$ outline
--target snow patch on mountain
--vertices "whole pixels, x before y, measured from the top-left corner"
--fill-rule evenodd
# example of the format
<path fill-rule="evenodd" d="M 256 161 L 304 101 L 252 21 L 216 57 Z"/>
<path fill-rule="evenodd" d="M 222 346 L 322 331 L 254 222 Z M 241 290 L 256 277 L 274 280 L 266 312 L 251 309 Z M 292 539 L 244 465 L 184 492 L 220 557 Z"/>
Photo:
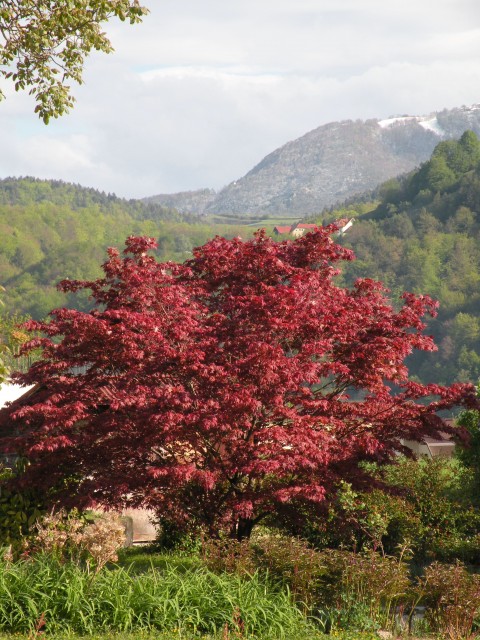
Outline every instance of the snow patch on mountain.
<path fill-rule="evenodd" d="M 441 127 L 436 116 L 431 117 L 431 116 L 424 117 L 420 116 L 400 116 L 398 117 L 394 117 L 378 121 L 378 125 L 383 129 L 389 128 L 395 125 L 406 125 L 410 123 L 417 123 L 426 130 L 431 131 L 442 138 L 445 134 L 445 132 Z"/>
<path fill-rule="evenodd" d="M 439 136 L 443 136 L 447 134 L 442 128 L 439 123 L 436 117 L 426 120 L 418 120 L 418 123 L 425 129 L 433 132 Z"/>
<path fill-rule="evenodd" d="M 413 121 L 418 121 L 418 116 L 401 116 L 399 117 L 395 117 L 382 120 L 378 121 L 378 125 L 382 128 L 387 128 L 395 124 L 400 123 L 405 123 Z"/>

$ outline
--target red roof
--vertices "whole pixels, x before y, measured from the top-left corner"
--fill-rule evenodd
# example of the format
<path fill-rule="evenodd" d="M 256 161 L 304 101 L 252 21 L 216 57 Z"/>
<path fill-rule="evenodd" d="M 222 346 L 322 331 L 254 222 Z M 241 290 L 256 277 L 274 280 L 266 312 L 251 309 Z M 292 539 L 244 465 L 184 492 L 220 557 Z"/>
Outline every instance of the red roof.
<path fill-rule="evenodd" d="M 312 224 L 300 223 L 296 225 L 295 224 L 295 228 L 306 229 L 314 229 L 318 227 L 318 225 L 316 224 Z"/>
<path fill-rule="evenodd" d="M 279 234 L 286 234 L 291 232 L 292 227 L 290 226 L 275 226 L 273 231 Z"/>

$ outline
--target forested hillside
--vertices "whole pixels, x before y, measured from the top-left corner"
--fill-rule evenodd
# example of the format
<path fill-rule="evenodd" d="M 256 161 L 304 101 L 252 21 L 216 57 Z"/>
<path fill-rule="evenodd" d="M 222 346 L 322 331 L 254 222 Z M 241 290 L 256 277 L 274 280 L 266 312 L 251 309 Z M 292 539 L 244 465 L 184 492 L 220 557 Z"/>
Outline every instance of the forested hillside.
<path fill-rule="evenodd" d="M 6 290 L 3 294 L 5 312 L 31 315 L 36 318 L 42 318 L 54 307 L 72 303 L 78 304 L 78 297 L 69 301 L 54 286 L 63 278 L 90 278 L 100 275 L 100 265 L 105 259 L 105 249 L 109 246 L 122 247 L 128 235 L 148 235 L 157 238 L 159 243 L 158 255 L 160 259 L 184 260 L 194 246 L 201 245 L 215 233 L 228 236 L 245 235 L 245 228 L 226 225 L 211 226 L 198 222 L 198 218 L 178 214 L 175 210 L 158 205 L 134 200 L 128 201 L 90 189 L 57 181 L 46 181 L 29 178 L 17 179 L 10 178 L 0 181 L 0 283 Z"/>
<path fill-rule="evenodd" d="M 360 214 L 343 241 L 355 251 L 357 260 L 347 265 L 342 277 L 350 284 L 356 277 L 370 277 L 381 280 L 392 290 L 392 295 L 396 297 L 406 290 L 428 294 L 440 301 L 439 316 L 430 323 L 429 329 L 440 348 L 436 354 L 415 356 L 411 361 L 412 370 L 424 381 L 449 382 L 453 380 L 466 380 L 477 381 L 480 377 L 480 143 L 474 132 L 468 131 L 458 141 L 444 141 L 437 145 L 430 160 L 415 171 L 400 179 L 392 179 L 382 185 L 376 192 L 378 199 L 369 212 Z M 355 202 L 345 208 L 332 211 L 318 219 L 319 222 L 350 215 L 356 211 L 365 211 L 365 203 Z"/>

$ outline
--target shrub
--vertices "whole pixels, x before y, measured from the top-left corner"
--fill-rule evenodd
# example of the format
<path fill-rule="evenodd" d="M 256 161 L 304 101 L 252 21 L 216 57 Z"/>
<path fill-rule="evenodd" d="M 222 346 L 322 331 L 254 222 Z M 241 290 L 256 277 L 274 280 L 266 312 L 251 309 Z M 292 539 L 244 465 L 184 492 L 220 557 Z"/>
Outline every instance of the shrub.
<path fill-rule="evenodd" d="M 317 601 L 320 587 L 325 569 L 322 556 L 301 539 L 277 535 L 264 535 L 256 540 L 254 544 L 256 566 L 267 573 L 274 579 L 288 585 L 297 601 L 301 602 L 310 609 Z"/>
<path fill-rule="evenodd" d="M 154 547 L 158 550 L 163 551 L 182 551 L 188 553 L 196 551 L 201 547 L 202 533 L 200 529 L 194 526 L 182 528 L 167 518 L 162 516 L 157 518 L 154 522 L 158 532 Z"/>
<path fill-rule="evenodd" d="M 212 571 L 233 573 L 243 576 L 252 574 L 257 570 L 268 577 L 270 581 L 278 585 L 287 586 L 298 603 L 302 603 L 306 609 L 311 609 L 318 597 L 318 590 L 324 569 L 322 565 L 321 556 L 304 541 L 299 539 L 271 533 L 263 533 L 255 536 L 251 542 L 247 541 L 238 542 L 232 539 L 220 540 L 209 540 L 204 545 L 204 556 L 206 564 Z"/>
<path fill-rule="evenodd" d="M 474 561 L 480 558 L 480 541 L 477 535 L 480 531 L 480 515 L 472 506 L 472 498 L 476 492 L 472 473 L 457 460 L 438 457 L 430 460 L 423 459 L 418 461 L 402 459 L 397 464 L 385 469 L 385 479 L 394 490 L 402 492 L 406 501 L 413 509 L 418 519 L 418 528 L 411 540 L 414 544 L 415 559 L 419 562 L 438 560 L 450 562 L 460 558 L 465 561 Z"/>
<path fill-rule="evenodd" d="M 49 514 L 37 523 L 37 534 L 33 542 L 35 551 L 53 555 L 64 561 L 69 560 L 77 563 L 84 562 L 88 570 L 93 566 L 97 573 L 108 562 L 118 560 L 117 551 L 125 542 L 125 527 L 118 515 L 111 513 L 105 513 L 95 518 L 93 522 L 89 522 L 75 511 L 68 514 L 64 510 Z"/>
<path fill-rule="evenodd" d="M 330 509 L 327 519 L 324 523 L 319 523 L 317 539 L 313 538 L 313 542 L 320 543 L 319 547 L 338 548 L 348 548 L 359 551 L 369 549 L 379 550 L 388 554 L 394 554 L 399 546 L 403 545 L 405 541 L 415 539 L 419 529 L 419 518 L 411 504 L 402 496 L 377 488 L 367 492 L 355 492 L 349 483 L 343 482 L 339 487 L 335 502 Z"/>
<path fill-rule="evenodd" d="M 468 639 L 478 637 L 478 633 L 473 631 L 474 620 L 480 608 L 480 575 L 473 575 L 468 573 L 464 565 L 457 561 L 456 565 L 444 565 L 436 562 L 426 568 L 424 577 L 419 580 L 417 591 L 427 608 L 426 612 L 427 618 L 435 629 L 450 640 Z"/>
<path fill-rule="evenodd" d="M 318 548 L 347 548 L 360 551 L 370 548 L 383 550 L 387 555 L 397 555 L 397 549 L 407 541 L 414 554 L 415 562 L 422 564 L 436 560 L 451 562 L 459 559 L 465 562 L 480 563 L 480 512 L 476 506 L 478 493 L 474 473 L 459 461 L 440 458 L 415 460 L 400 457 L 396 464 L 381 467 L 369 466 L 374 490 L 367 492 L 354 491 L 348 483 L 341 484 L 335 501 L 326 515 L 307 514 L 303 531 L 297 531 Z"/>
<path fill-rule="evenodd" d="M 359 553 L 343 550 L 326 550 L 319 552 L 310 547 L 305 541 L 276 534 L 257 535 L 250 543 L 230 540 L 206 542 L 204 549 L 206 563 L 212 570 L 247 575 L 259 570 L 266 574 L 270 581 L 288 587 L 297 602 L 304 607 L 304 612 L 314 616 L 327 628 L 331 627 L 367 631 L 386 626 L 393 626 L 395 609 L 398 604 L 403 604 L 411 598 L 409 586 L 408 567 L 402 558 L 386 557 L 372 550 Z"/>
<path fill-rule="evenodd" d="M 249 576 L 253 574 L 258 567 L 253 547 L 247 539 L 239 543 L 236 539 L 225 538 L 223 539 L 208 539 L 203 542 L 202 549 L 202 556 L 206 566 L 215 573 L 220 573 L 224 572 L 229 573 L 236 574 L 240 576 Z"/>
<path fill-rule="evenodd" d="M 8 468 L 3 468 L 0 464 L 0 545 L 13 547 L 17 552 L 23 548 L 25 539 L 29 537 L 37 520 L 41 517 L 44 512 L 42 501 L 39 495 L 32 489 L 20 491 L 10 488 L 9 482 L 14 476 L 16 472 Z"/>
<path fill-rule="evenodd" d="M 328 610 L 332 620 L 332 625 L 359 631 L 393 626 L 395 609 L 398 604 L 404 604 L 409 598 L 410 585 L 407 566 L 403 559 L 384 556 L 371 550 L 361 553 L 354 553 L 343 550 L 324 550 L 320 555 L 325 568 L 321 605 Z"/>

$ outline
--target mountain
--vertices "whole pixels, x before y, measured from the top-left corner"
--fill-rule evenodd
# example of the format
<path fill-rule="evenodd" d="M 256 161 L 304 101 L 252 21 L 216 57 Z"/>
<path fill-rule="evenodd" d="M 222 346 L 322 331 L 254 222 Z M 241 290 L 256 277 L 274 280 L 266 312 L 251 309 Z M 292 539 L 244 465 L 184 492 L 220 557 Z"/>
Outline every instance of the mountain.
<path fill-rule="evenodd" d="M 436 145 L 443 140 L 459 138 L 467 128 L 480 135 L 480 104 L 441 111 L 424 116 L 400 116 L 382 120 L 377 119 L 335 122 L 326 124 L 279 148 L 267 156 L 243 177 L 233 182 L 217 193 L 207 190 L 182 194 L 151 196 L 147 201 L 176 207 L 179 211 L 203 215 L 212 214 L 298 215 L 305 216 L 320 212 L 326 207 L 372 189 L 387 179 L 411 170 L 429 158 Z"/>
<path fill-rule="evenodd" d="M 133 199 L 128 200 L 115 195 L 87 187 L 58 180 L 44 180 L 29 176 L 20 178 L 8 177 L 0 180 L 0 207 L 30 207 L 34 205 L 56 207 L 65 207 L 80 216 L 90 208 L 96 208 L 101 214 L 126 214 L 133 219 L 139 220 L 174 221 L 189 219 L 187 215 L 181 214 L 172 207 Z"/>

